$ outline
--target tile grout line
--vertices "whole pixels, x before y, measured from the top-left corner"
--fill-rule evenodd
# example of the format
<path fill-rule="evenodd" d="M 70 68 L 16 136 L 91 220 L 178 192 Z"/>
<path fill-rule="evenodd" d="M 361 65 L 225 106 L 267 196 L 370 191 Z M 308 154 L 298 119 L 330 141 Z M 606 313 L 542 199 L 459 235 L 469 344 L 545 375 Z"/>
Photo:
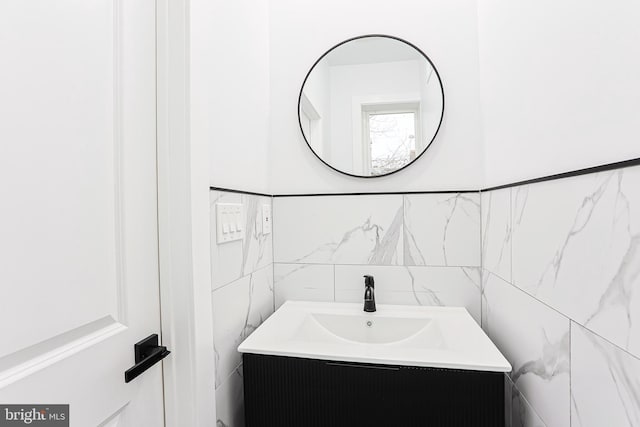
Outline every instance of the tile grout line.
<path fill-rule="evenodd" d="M 510 269 L 509 270 L 510 278 L 509 282 L 515 282 L 513 275 L 513 264 L 514 242 L 514 232 L 513 209 L 513 189 L 509 187 L 509 215 L 508 219 L 509 223 L 509 227 L 508 231 L 509 235 L 509 250 L 510 260 L 509 265 Z"/>
<path fill-rule="evenodd" d="M 231 371 L 221 382 L 218 386 L 214 387 L 216 391 L 226 384 L 231 378 L 235 373 L 243 364 L 242 359 Z"/>
<path fill-rule="evenodd" d="M 572 338 L 576 325 L 607 343 L 614 348 L 635 359 L 640 360 L 640 356 L 636 356 L 626 349 L 604 337 L 541 299 L 516 284 L 514 276 L 514 253 L 516 253 L 514 234 L 514 201 L 516 191 L 527 187 L 528 183 L 509 186 L 509 213 L 508 218 L 510 235 L 509 239 L 510 267 L 509 271 L 510 279 L 506 280 L 500 275 L 485 268 L 485 257 L 483 251 L 483 233 L 484 229 L 482 196 L 485 191 L 489 194 L 491 190 L 478 190 L 480 211 L 480 266 L 474 266 L 430 265 L 414 266 L 420 268 L 480 268 L 480 319 L 482 323 L 484 308 L 483 301 L 484 281 L 484 273 L 491 274 L 520 291 L 525 295 L 568 320 L 569 330 L 569 413 L 570 426 L 572 422 L 572 379 L 573 359 Z M 275 243 L 273 221 L 273 205 L 276 197 L 257 194 L 249 197 L 270 197 L 271 203 L 272 230 L 271 235 L 271 262 L 218 287 L 211 291 L 213 297 L 217 291 L 249 277 L 270 266 L 273 286 L 272 301 L 273 310 L 275 311 L 275 296 L 276 292 L 275 273 L 275 264 L 307 265 L 330 265 L 333 269 L 333 299 L 336 300 L 336 265 L 353 266 L 364 266 L 370 264 L 331 264 L 275 262 Z M 402 223 L 403 231 L 401 235 L 403 239 L 401 263 L 389 265 L 376 265 L 376 267 L 391 268 L 407 268 L 406 262 L 407 254 L 404 247 L 405 243 L 404 239 L 406 215 L 406 198 L 411 192 L 398 193 L 402 196 Z M 545 422 L 529 401 L 507 374 L 510 382 L 520 396 L 541 421 Z M 226 385 L 242 366 L 242 360 L 236 367 L 230 372 L 216 389 Z M 510 405 L 511 413 L 513 410 Z"/>
<path fill-rule="evenodd" d="M 634 355 L 627 350 L 612 342 L 608 339 L 593 331 L 554 307 L 523 289 L 515 284 L 513 255 L 515 251 L 514 238 L 514 189 L 523 188 L 527 185 L 509 188 L 509 220 L 510 246 L 510 280 L 506 280 L 500 275 L 484 268 L 485 261 L 482 244 L 483 240 L 482 191 L 479 192 L 480 198 L 480 271 L 481 275 L 480 306 L 480 312 L 481 320 L 483 315 L 482 293 L 484 289 L 484 283 L 483 279 L 485 269 L 488 274 L 492 274 L 506 283 L 517 289 L 525 295 L 538 302 L 560 315 L 569 322 L 569 406 L 569 416 L 571 422 L 572 368 L 572 338 L 574 323 L 593 334 L 617 349 L 636 359 L 640 359 L 640 357 Z M 273 305 L 275 311 L 275 264 L 310 265 L 331 265 L 333 269 L 333 286 L 334 302 L 336 297 L 336 265 L 355 266 L 364 266 L 369 264 L 331 264 L 275 262 L 274 238 L 272 229 L 272 239 L 271 244 L 272 252 L 271 273 L 273 277 L 274 288 L 273 297 Z M 266 265 L 213 290 L 212 293 L 270 266 Z M 406 255 L 403 242 L 402 263 L 394 265 L 378 265 L 375 267 L 394 267 L 398 268 L 406 267 Z M 478 266 L 424 265 L 415 267 L 432 268 L 456 268 L 471 267 L 478 268 Z M 513 386 L 541 420 L 535 409 L 509 378 Z M 403 195 L 403 234 L 405 223 L 405 201 L 406 195 Z M 225 384 L 238 368 L 242 366 L 242 361 L 221 384 Z M 274 198 L 272 195 L 272 210 Z"/>
<path fill-rule="evenodd" d="M 276 309 L 276 291 L 275 268 L 275 234 L 276 234 L 274 225 L 275 221 L 274 219 L 275 207 L 274 201 L 276 201 L 272 195 L 270 199 L 271 201 L 270 211 L 271 221 L 271 245 L 272 253 L 271 251 L 272 271 L 272 278 L 273 288 L 272 301 L 273 313 Z"/>
<path fill-rule="evenodd" d="M 328 265 L 351 266 L 364 266 L 387 267 L 391 267 L 402 268 L 404 267 L 431 268 L 482 268 L 481 265 L 435 265 L 432 264 L 428 265 L 413 265 L 391 264 L 379 264 L 357 263 L 340 263 L 320 262 L 322 263 L 314 262 L 300 262 L 278 261 L 274 261 L 274 263 L 279 264 L 302 265 Z"/>
<path fill-rule="evenodd" d="M 480 255 L 480 317 L 480 325 L 483 330 L 484 308 L 483 300 L 484 290 L 484 255 L 483 251 L 484 247 L 484 233 L 485 225 L 483 219 L 483 208 L 482 195 L 479 191 L 479 202 L 480 210 L 479 214 L 480 232 L 480 249 L 479 247 Z"/>
<path fill-rule="evenodd" d="M 512 387 L 516 389 L 518 394 L 522 400 L 524 400 L 528 407 L 534 412 L 538 419 L 542 421 L 545 426 L 546 427 L 546 423 L 545 421 L 540 415 L 536 409 L 529 401 L 522 391 L 519 390 L 519 389 L 509 376 L 507 376 L 507 378 L 510 382 L 512 386 Z"/>
<path fill-rule="evenodd" d="M 509 391 L 509 417 L 507 425 L 508 427 L 512 427 L 513 415 L 513 397 L 514 393 L 513 388 L 514 390 L 515 386 L 511 380 L 510 375 L 510 373 L 505 373 L 505 381 L 508 381 Z"/>
<path fill-rule="evenodd" d="M 336 299 L 336 265 L 334 264 L 332 265 L 333 275 L 333 300 L 335 303 Z"/>
<path fill-rule="evenodd" d="M 489 271 L 489 273 L 493 275 L 537 302 L 541 304 L 568 320 L 573 322 L 578 326 L 586 330 L 590 333 L 598 337 L 610 345 L 623 352 L 629 356 L 635 359 L 640 361 L 640 356 L 635 355 L 628 350 L 611 341 L 607 338 L 603 336 L 599 333 L 594 331 L 588 327 L 581 324 L 580 322 L 555 308 L 547 303 L 539 299 L 535 296 L 526 291 L 521 288 L 510 282 L 506 281 L 497 275 Z"/>
<path fill-rule="evenodd" d="M 570 427 L 572 424 L 572 384 L 572 379 L 573 375 L 572 368 L 573 363 L 572 344 L 572 337 L 573 321 L 569 320 L 569 406 L 568 411 L 569 409 L 569 413 Z"/>
<path fill-rule="evenodd" d="M 640 359 L 640 357 L 633 354 L 628 350 L 604 337 L 561 311 L 515 284 L 513 258 L 516 251 L 514 219 L 514 199 L 517 195 L 513 188 L 508 188 L 509 206 L 508 218 L 510 238 L 510 259 L 509 272 L 511 278 L 507 279 L 489 269 L 485 268 L 484 264 L 486 261 L 483 256 L 481 247 L 481 260 L 480 264 L 481 278 L 484 272 L 492 274 L 501 280 L 509 284 L 521 292 L 565 318 L 575 322 L 615 347 L 636 359 Z M 274 264 L 311 265 L 330 265 L 334 270 L 334 301 L 336 293 L 335 272 L 337 264 L 319 263 L 279 262 L 274 262 Z M 422 265 L 411 267 L 424 268 L 443 268 L 478 267 L 476 266 L 467 266 Z M 395 264 L 389 265 L 378 265 L 375 267 L 398 268 L 406 267 L 406 254 L 403 249 L 402 265 Z M 406 215 L 406 195 L 403 198 L 403 228 Z M 482 224 L 482 197 L 480 200 L 481 211 L 480 215 L 481 231 L 481 240 L 483 228 L 487 224 Z M 338 264 L 348 266 L 364 266 L 370 264 Z M 481 285 L 481 299 L 484 283 L 482 280 Z M 481 300 L 481 316 L 484 310 Z"/>
<path fill-rule="evenodd" d="M 403 194 L 402 199 L 402 266 L 405 267 L 407 266 L 407 253 L 406 255 L 407 243 L 406 241 L 407 235 L 406 219 L 407 215 L 406 202 L 407 196 Z"/>
<path fill-rule="evenodd" d="M 212 290 L 211 292 L 214 293 L 222 289 L 230 286 L 241 280 L 251 276 L 256 273 L 262 270 L 269 268 L 273 263 L 272 263 L 265 265 L 253 270 L 249 273 L 243 275 L 227 283 Z"/>

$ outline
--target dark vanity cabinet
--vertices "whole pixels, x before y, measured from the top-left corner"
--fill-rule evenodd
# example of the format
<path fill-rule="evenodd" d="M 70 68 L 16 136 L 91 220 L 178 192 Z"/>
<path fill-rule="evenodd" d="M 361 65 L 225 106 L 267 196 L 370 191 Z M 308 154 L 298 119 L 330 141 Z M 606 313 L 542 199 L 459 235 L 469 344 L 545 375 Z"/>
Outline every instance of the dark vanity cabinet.
<path fill-rule="evenodd" d="M 367 364 L 264 355 L 244 353 L 244 386 L 246 427 L 483 427 L 505 427 L 505 410 L 504 373 L 463 370 Z"/>

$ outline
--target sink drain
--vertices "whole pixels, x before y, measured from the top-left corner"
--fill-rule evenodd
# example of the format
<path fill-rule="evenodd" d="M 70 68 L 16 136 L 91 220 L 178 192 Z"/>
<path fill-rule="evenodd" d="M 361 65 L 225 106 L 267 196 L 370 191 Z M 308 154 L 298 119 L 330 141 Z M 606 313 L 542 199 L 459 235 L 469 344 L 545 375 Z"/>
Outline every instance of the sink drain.
<path fill-rule="evenodd" d="M 371 327 L 373 325 L 372 321 L 367 321 L 366 324 L 367 327 Z"/>

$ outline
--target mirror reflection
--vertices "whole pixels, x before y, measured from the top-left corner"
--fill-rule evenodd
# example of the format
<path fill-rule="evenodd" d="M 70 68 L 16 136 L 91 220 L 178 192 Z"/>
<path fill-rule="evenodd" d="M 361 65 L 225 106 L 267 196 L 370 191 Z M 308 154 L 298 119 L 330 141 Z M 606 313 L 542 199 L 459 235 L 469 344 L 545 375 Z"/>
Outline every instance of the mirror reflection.
<path fill-rule="evenodd" d="M 435 137 L 443 117 L 444 97 L 440 77 L 430 60 L 419 50 L 407 42 L 388 36 L 364 36 L 344 42 L 330 50 L 319 59 L 309 72 L 303 84 L 299 100 L 299 116 L 300 126 L 307 144 L 322 161 L 337 171 L 354 176 L 370 177 L 386 175 L 398 171 L 412 162 L 426 150 Z"/>

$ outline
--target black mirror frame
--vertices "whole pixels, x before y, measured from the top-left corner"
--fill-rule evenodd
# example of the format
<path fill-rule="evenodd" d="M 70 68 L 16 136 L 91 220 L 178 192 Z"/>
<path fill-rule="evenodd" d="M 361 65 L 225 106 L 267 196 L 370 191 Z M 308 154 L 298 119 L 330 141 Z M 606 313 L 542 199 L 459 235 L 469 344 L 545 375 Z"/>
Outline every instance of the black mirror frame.
<path fill-rule="evenodd" d="M 429 57 L 419 48 L 413 44 L 401 38 L 394 36 L 382 34 L 367 34 L 350 38 L 335 45 L 329 49 L 316 60 L 307 73 L 302 83 L 298 98 L 298 122 L 301 133 L 310 151 L 324 164 L 331 169 L 341 174 L 357 178 L 374 178 L 387 177 L 403 170 L 415 162 L 426 153 L 434 141 L 441 127 L 444 118 L 445 104 L 444 85 L 437 69 Z M 442 109 L 438 125 L 432 138 L 422 152 L 411 161 L 402 167 L 385 174 L 368 176 L 351 174 L 338 169 L 328 163 L 315 152 L 309 143 L 303 130 L 300 114 L 300 105 L 304 87 L 311 73 L 317 64 L 327 55 L 332 51 L 342 45 L 353 41 L 365 38 L 370 38 L 372 37 L 382 37 L 392 39 L 406 44 L 412 47 L 426 59 L 433 69 L 440 85 L 442 100 Z"/>

